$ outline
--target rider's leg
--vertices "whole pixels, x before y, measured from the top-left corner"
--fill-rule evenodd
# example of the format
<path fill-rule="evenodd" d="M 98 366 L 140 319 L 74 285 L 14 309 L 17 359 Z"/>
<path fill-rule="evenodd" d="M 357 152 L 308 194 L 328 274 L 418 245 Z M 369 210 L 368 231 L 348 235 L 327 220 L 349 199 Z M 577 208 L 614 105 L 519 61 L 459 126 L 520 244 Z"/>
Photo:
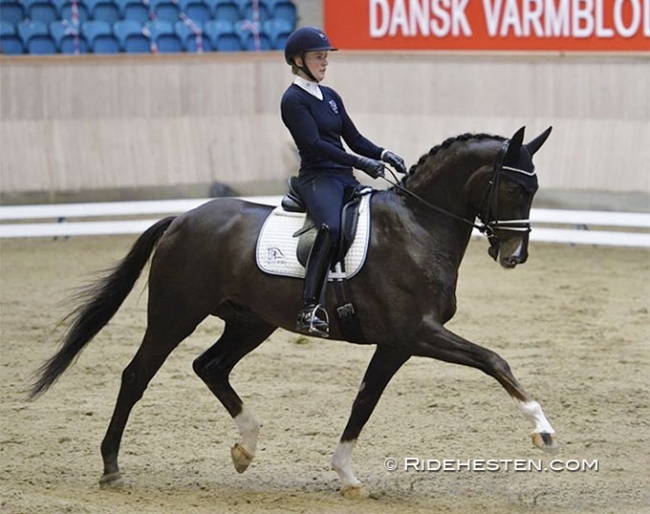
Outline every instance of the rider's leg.
<path fill-rule="evenodd" d="M 299 332 L 327 337 L 329 329 L 325 305 L 319 305 L 322 288 L 326 278 L 327 271 L 331 263 L 333 248 L 337 245 L 340 234 L 340 219 L 345 189 L 356 182 L 352 173 L 332 172 L 323 169 L 317 173 L 301 175 L 299 179 L 299 189 L 311 218 L 315 223 L 317 227 L 321 227 L 308 260 L 303 295 L 304 307 L 299 314 L 296 327 Z M 322 230 L 323 225 L 328 228 L 327 232 Z"/>
<path fill-rule="evenodd" d="M 323 224 L 320 228 L 314 242 L 307 262 L 303 293 L 303 307 L 298 316 L 296 326 L 297 332 L 324 337 L 329 336 L 329 326 L 326 313 L 319 305 L 321 293 L 331 261 L 332 249 L 332 243 L 328 226 Z"/>

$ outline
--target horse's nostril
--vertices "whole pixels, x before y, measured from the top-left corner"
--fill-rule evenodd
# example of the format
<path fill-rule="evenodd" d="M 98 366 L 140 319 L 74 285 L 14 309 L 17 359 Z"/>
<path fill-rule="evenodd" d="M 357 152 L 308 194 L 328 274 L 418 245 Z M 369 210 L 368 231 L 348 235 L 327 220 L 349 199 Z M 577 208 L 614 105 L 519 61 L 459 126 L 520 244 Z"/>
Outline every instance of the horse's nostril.
<path fill-rule="evenodd" d="M 512 268 L 516 267 L 519 262 L 519 258 L 516 256 L 508 256 L 508 257 L 503 258 L 501 263 L 503 267 L 508 268 Z"/>

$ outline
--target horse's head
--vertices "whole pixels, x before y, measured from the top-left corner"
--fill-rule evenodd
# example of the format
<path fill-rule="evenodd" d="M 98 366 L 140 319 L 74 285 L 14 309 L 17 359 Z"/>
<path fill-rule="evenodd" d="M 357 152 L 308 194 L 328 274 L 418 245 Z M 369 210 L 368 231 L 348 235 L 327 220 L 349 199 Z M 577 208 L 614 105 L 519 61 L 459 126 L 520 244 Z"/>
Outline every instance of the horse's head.
<path fill-rule="evenodd" d="M 530 222 L 529 218 L 533 197 L 538 188 L 538 182 L 533 161 L 533 156 L 545 142 L 551 131 L 550 127 L 527 144 L 523 143 L 525 127 L 521 127 L 510 140 L 505 140 L 496 158 L 485 199 L 480 209 L 479 216 L 485 225 L 490 247 L 488 252 L 491 257 L 499 262 L 503 268 L 512 268 L 526 261 L 528 256 L 527 250 L 530 230 Z"/>
<path fill-rule="evenodd" d="M 485 134 L 464 134 L 446 140 L 421 157 L 399 184 L 394 184 L 398 190 L 432 210 L 476 228 L 480 228 L 488 237 L 490 243 L 489 254 L 505 268 L 511 268 L 526 261 L 530 223 L 529 216 L 533 197 L 539 187 L 533 163 L 533 156 L 545 142 L 551 131 L 550 127 L 527 144 L 523 143 L 525 127 L 521 127 L 511 139 Z M 483 225 L 478 225 L 473 222 L 478 215 Z M 470 230 L 466 228 L 465 233 L 469 241 Z M 434 217 L 436 224 L 442 218 Z"/>

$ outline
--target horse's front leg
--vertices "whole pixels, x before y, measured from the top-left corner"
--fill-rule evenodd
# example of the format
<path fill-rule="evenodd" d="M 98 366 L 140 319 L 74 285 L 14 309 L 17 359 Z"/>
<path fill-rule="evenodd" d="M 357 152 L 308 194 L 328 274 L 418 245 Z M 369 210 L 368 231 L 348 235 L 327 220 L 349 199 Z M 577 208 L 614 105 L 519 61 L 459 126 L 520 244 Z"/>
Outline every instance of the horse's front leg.
<path fill-rule="evenodd" d="M 355 476 L 350 465 L 351 455 L 359 435 L 374 409 L 384 389 L 398 369 L 409 359 L 410 355 L 403 350 L 398 350 L 378 346 L 369 364 L 353 405 L 350 417 L 332 458 L 332 467 L 338 474 L 341 481 L 341 495 L 348 497 L 366 497 L 368 494 L 363 485 Z"/>
<path fill-rule="evenodd" d="M 425 333 L 409 346 L 414 355 L 430 357 L 435 359 L 476 368 L 495 378 L 505 389 L 510 395 L 525 418 L 529 420 L 533 426 L 532 439 L 534 446 L 548 452 L 554 452 L 558 448 L 555 438 L 555 431 L 545 416 L 539 403 L 530 396 L 512 374 L 510 367 L 506 361 L 496 353 L 466 340 L 436 323 L 432 322 L 425 327 Z"/>

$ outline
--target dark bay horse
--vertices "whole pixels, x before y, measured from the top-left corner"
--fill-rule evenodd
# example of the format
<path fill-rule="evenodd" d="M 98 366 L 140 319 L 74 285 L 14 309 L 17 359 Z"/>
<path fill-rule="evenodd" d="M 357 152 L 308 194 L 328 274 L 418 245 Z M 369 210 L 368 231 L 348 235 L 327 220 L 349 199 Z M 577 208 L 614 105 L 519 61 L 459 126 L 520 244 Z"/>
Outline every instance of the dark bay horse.
<path fill-rule="evenodd" d="M 371 200 L 372 219 L 370 244 L 365 265 L 349 282 L 364 335 L 377 347 L 362 381 L 347 424 L 332 457 L 332 467 L 340 476 L 343 494 L 351 496 L 367 494 L 350 467 L 351 453 L 358 437 L 390 379 L 411 356 L 422 356 L 476 368 L 498 380 L 533 426 L 533 445 L 549 451 L 555 448 L 554 431 L 539 406 L 514 377 L 506 361 L 497 354 L 460 337 L 443 326 L 455 313 L 458 270 L 478 217 L 490 243 L 489 254 L 507 269 L 526 262 L 532 198 L 539 186 L 531 158 L 549 136 L 550 128 L 525 145 L 523 127 L 510 139 L 482 134 L 466 134 L 448 139 L 422 156 L 399 183 L 384 191 L 375 192 Z M 264 342 L 278 327 L 293 331 L 301 299 L 301 279 L 266 275 L 256 267 L 255 254 L 257 236 L 272 207 L 226 198 L 216 199 L 182 215 L 160 220 L 139 237 L 126 257 L 82 294 L 80 306 L 70 315 L 70 326 L 57 353 L 43 364 L 30 392 L 33 398 L 49 388 L 120 308 L 151 256 L 147 328 L 139 350 L 122 374 L 121 386 L 114 412 L 101 446 L 104 468 L 100 483 L 104 488 L 122 483 L 117 459 L 121 440 L 130 412 L 168 356 L 207 316 L 219 316 L 226 324 L 219 340 L 193 362 L 193 369 L 234 419 L 242 438 L 231 450 L 236 471 L 244 472 L 254 458 L 260 424 L 231 386 L 228 375 L 240 359 Z M 339 323 L 332 317 L 331 339 L 344 339 Z M 334 305 L 329 291 L 327 305 Z"/>

